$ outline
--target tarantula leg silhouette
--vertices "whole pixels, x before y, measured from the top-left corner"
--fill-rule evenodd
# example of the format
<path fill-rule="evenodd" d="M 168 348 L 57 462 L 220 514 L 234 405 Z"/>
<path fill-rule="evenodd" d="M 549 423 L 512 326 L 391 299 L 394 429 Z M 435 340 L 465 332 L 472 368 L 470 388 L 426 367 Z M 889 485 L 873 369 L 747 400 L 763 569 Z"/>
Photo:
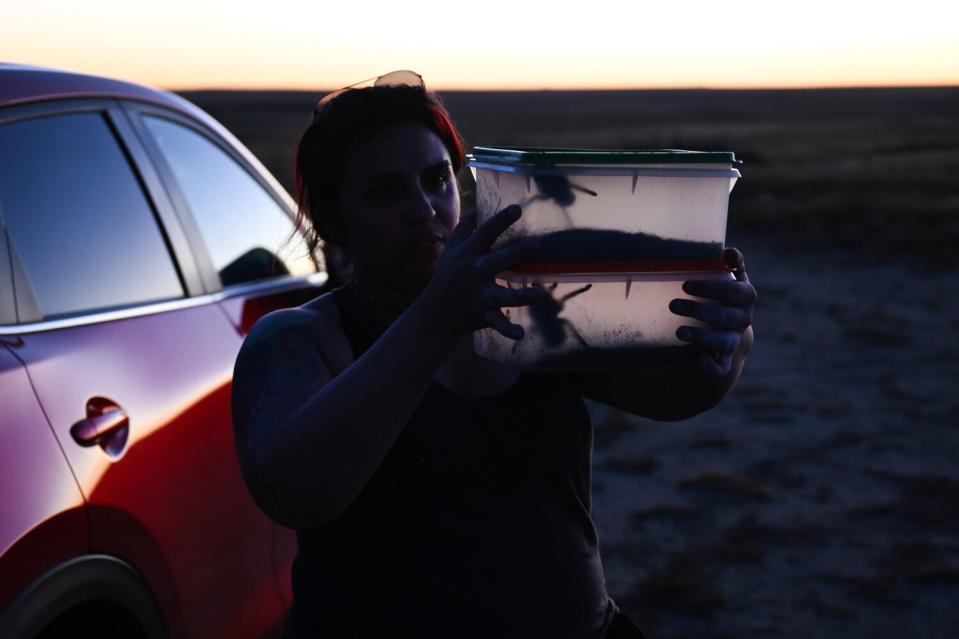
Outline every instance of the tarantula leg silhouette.
<path fill-rule="evenodd" d="M 531 203 L 540 200 L 549 199 L 537 194 L 529 197 L 521 201 L 518 205 L 522 208 L 524 208 Z"/>
<path fill-rule="evenodd" d="M 569 320 L 563 319 L 562 322 L 564 326 L 568 328 L 573 335 L 578 340 L 582 347 L 586 348 L 590 347 L 588 343 L 581 334 L 576 328 Z"/>
<path fill-rule="evenodd" d="M 569 183 L 571 188 L 590 195 L 596 197 L 594 196 L 598 196 L 598 193 L 594 191 L 579 185 L 573 183 Z"/>
<path fill-rule="evenodd" d="M 561 305 L 570 299 L 583 293 L 591 289 L 593 285 L 592 284 L 588 284 L 580 289 L 577 289 L 565 295 L 558 300 Z M 555 290 L 556 284 L 554 287 L 550 290 Z"/>

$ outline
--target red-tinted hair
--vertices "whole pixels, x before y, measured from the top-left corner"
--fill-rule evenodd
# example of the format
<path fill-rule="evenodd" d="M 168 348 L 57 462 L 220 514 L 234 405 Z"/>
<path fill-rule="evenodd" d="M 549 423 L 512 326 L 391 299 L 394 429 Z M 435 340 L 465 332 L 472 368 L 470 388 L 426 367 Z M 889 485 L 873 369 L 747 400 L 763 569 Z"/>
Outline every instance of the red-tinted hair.
<path fill-rule="evenodd" d="M 425 125 L 441 139 L 448 151 L 454 173 L 458 173 L 464 164 L 465 154 L 461 137 L 444 106 L 435 94 L 421 87 L 403 86 L 389 86 L 347 90 L 323 106 L 315 115 L 313 121 L 300 138 L 295 161 L 295 194 L 298 205 L 297 226 L 302 227 L 307 218 L 312 226 L 309 235 L 312 250 L 323 240 L 337 242 L 338 215 L 342 213 L 338 204 L 343 168 L 352 152 L 383 129 L 400 123 L 415 122 Z"/>

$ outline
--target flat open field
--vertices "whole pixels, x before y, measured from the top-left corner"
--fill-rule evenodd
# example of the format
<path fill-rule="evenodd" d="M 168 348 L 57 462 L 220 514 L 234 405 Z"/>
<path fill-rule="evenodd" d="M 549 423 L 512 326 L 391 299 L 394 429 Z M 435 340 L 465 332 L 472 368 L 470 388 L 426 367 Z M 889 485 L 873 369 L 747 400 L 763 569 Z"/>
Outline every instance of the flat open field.
<path fill-rule="evenodd" d="M 734 151 L 743 162 L 743 178 L 734 189 L 730 207 L 730 240 L 744 230 L 774 231 L 798 247 L 827 247 L 845 254 L 851 250 L 881 260 L 904 253 L 927 264 L 959 264 L 959 168 L 959 91 L 959 87 L 918 89 L 858 89 L 766 91 L 660 91 L 448 93 L 441 95 L 470 145 L 492 145 L 618 148 L 673 148 Z M 183 94 L 215 116 L 242 139 L 289 189 L 292 185 L 293 152 L 297 138 L 310 119 L 317 92 L 192 92 Z"/>
<path fill-rule="evenodd" d="M 592 405 L 596 430 L 593 508 L 604 552 L 609 590 L 654 638 L 683 637 L 901 637 L 939 639 L 959 636 L 959 304 L 959 88 L 786 91 L 698 91 L 450 93 L 443 96 L 469 144 L 732 150 L 743 160 L 742 178 L 731 195 L 728 243 L 742 249 L 759 296 L 755 320 L 757 342 L 738 387 L 720 408 L 683 423 L 660 424 Z M 315 94 L 195 92 L 184 94 L 226 124 L 289 186 L 294 141 L 309 119 Z"/>

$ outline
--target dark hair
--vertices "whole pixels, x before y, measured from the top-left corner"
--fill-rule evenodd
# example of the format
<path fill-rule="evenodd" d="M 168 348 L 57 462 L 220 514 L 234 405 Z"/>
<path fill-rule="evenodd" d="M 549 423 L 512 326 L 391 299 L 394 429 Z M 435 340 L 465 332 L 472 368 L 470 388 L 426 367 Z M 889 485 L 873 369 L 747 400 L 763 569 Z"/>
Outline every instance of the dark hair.
<path fill-rule="evenodd" d="M 324 105 L 315 113 L 313 121 L 300 138 L 295 161 L 295 193 L 298 206 L 296 224 L 302 228 L 306 218 L 312 223 L 308 235 L 311 251 L 323 240 L 339 243 L 336 235 L 339 191 L 344 166 L 351 153 L 384 128 L 407 122 L 418 122 L 428 127 L 441 139 L 449 153 L 454 173 L 458 173 L 463 166 L 465 155 L 461 137 L 439 97 L 421 87 L 405 86 L 386 86 L 347 90 Z"/>

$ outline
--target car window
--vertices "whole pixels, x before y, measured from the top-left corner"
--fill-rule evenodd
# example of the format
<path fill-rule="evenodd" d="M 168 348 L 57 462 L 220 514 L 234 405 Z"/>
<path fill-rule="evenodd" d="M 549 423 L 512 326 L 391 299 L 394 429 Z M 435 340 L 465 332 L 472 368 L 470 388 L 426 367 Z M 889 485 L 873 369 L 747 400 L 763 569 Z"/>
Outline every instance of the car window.
<path fill-rule="evenodd" d="M 285 274 L 302 275 L 316 272 L 316 268 L 302 235 L 294 231 L 294 225 L 286 212 L 249 173 L 222 149 L 203 135 L 187 127 L 163 118 L 145 115 L 144 120 L 170 167 L 193 216 L 214 265 L 224 286 Z"/>
<path fill-rule="evenodd" d="M 46 116 L 0 124 L 0 202 L 12 249 L 26 273 L 41 314 L 46 318 L 180 297 L 185 294 L 157 220 L 140 183 L 103 114 L 90 112 Z"/>

